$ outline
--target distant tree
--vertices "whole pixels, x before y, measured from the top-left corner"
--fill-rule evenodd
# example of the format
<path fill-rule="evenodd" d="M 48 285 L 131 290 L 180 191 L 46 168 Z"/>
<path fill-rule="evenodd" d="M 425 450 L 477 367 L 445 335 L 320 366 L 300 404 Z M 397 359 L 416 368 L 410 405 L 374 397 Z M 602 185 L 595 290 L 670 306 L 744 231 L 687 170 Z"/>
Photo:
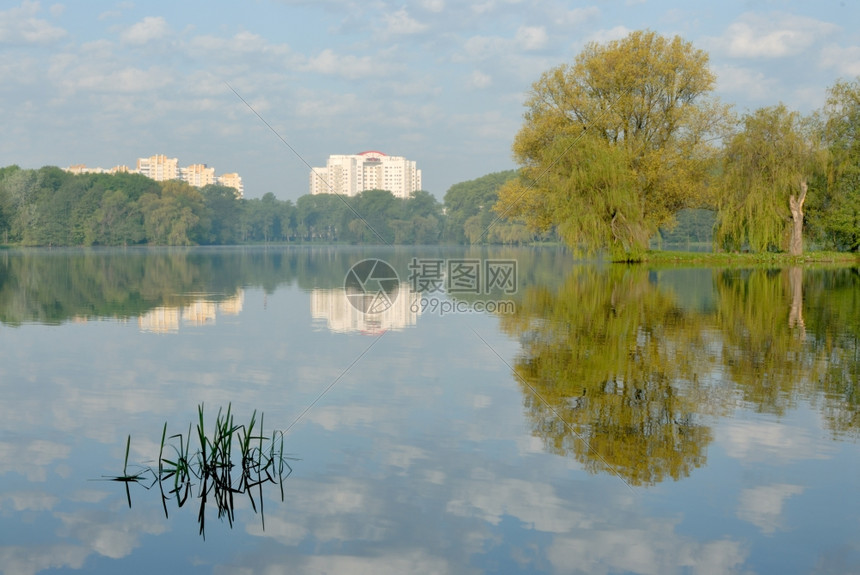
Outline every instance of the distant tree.
<path fill-rule="evenodd" d="M 475 243 L 489 241 L 489 226 L 499 218 L 491 211 L 498 198 L 498 191 L 504 184 L 517 177 L 517 172 L 512 170 L 488 174 L 476 179 L 454 184 L 446 193 L 444 197 L 445 216 L 446 220 L 443 239 L 449 242 L 460 243 Z M 470 222 L 468 228 L 472 233 L 467 232 L 467 222 Z"/>
<path fill-rule="evenodd" d="M 200 189 L 209 225 L 208 237 L 204 239 L 206 243 L 225 245 L 237 243 L 239 239 L 239 231 L 243 205 L 239 199 L 234 188 L 220 185 L 207 185 Z"/>

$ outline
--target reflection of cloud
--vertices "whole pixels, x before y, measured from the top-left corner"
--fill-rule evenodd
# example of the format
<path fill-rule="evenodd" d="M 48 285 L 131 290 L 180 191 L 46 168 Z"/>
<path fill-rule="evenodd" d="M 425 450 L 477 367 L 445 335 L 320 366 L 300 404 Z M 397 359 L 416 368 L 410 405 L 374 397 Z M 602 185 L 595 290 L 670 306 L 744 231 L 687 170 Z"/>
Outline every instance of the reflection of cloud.
<path fill-rule="evenodd" d="M 117 521 L 117 516 L 108 512 L 96 512 L 79 510 L 74 513 L 58 513 L 57 517 L 62 521 L 66 535 L 71 535 L 84 542 L 87 546 L 100 555 L 115 559 L 127 556 L 135 548 L 139 545 L 139 539 L 142 534 L 158 535 L 167 531 L 167 523 L 159 516 L 155 515 L 146 519 L 139 519 L 136 523 L 122 519 Z"/>
<path fill-rule="evenodd" d="M 828 449 L 826 445 L 817 443 L 805 429 L 772 422 L 753 422 L 733 421 L 718 429 L 718 434 L 722 435 L 721 442 L 730 456 L 747 461 L 760 461 L 769 460 L 790 461 L 806 459 L 821 459 L 830 457 L 822 452 Z"/>
<path fill-rule="evenodd" d="M 792 496 L 801 494 L 805 488 L 799 485 L 783 484 L 772 484 L 743 490 L 740 495 L 737 517 L 753 524 L 760 528 L 766 534 L 772 533 L 781 526 L 781 517 L 783 505 L 786 499 Z"/>
<path fill-rule="evenodd" d="M 86 558 L 90 553 L 81 546 L 63 545 L 38 546 L 38 551 L 30 547 L 18 546 L 10 546 L 0 547 L 0 571 L 5 574 L 12 575 L 34 575 L 39 572 L 51 569 L 69 568 L 74 569 L 81 569 Z"/>
<path fill-rule="evenodd" d="M 37 492 L 9 492 L 0 496 L 0 509 L 2 509 L 2 504 L 3 500 L 9 500 L 13 510 L 18 511 L 28 510 L 29 511 L 44 511 L 52 509 L 59 501 L 57 497 L 43 493 Z"/>
<path fill-rule="evenodd" d="M 547 554 L 550 561 L 560 572 L 599 574 L 626 572 L 648 575 L 662 575 L 680 572 L 702 574 L 720 574 L 738 572 L 738 568 L 744 561 L 745 553 L 740 543 L 727 540 L 721 540 L 704 543 L 684 540 L 674 533 L 673 525 L 654 521 L 641 528 L 596 531 L 579 538 L 560 537 L 554 541 Z"/>
<path fill-rule="evenodd" d="M 62 444 L 45 440 L 34 440 L 29 442 L 13 443 L 0 443 L 0 475 L 10 471 L 17 472 L 31 481 L 44 481 L 47 477 L 47 466 L 57 460 L 67 458 L 71 450 L 69 446 Z"/>
<path fill-rule="evenodd" d="M 504 515 L 513 516 L 532 528 L 543 532 L 564 533 L 576 528 L 587 528 L 590 522 L 579 513 L 567 509 L 564 502 L 557 497 L 551 485 L 515 479 L 507 479 L 497 481 L 471 482 L 457 491 L 447 505 L 447 512 L 464 517 L 477 517 L 493 525 L 498 525 Z"/>
<path fill-rule="evenodd" d="M 302 572 L 311 573 L 348 573 L 354 575 L 398 575 L 410 573 L 435 574 L 442 574 L 455 572 L 444 558 L 430 556 L 423 550 L 405 550 L 373 557 L 340 555 L 322 556 L 315 556 L 308 559 Z"/>

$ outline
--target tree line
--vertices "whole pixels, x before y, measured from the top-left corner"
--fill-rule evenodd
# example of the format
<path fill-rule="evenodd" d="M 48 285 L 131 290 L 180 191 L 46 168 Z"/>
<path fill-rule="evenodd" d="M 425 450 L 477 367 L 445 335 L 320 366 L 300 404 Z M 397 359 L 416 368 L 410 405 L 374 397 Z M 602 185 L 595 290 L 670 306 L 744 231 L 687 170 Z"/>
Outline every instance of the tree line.
<path fill-rule="evenodd" d="M 838 82 L 828 89 L 825 107 L 805 116 L 779 103 L 739 115 L 711 95 L 717 79 L 709 67 L 708 55 L 680 37 L 667 38 L 650 31 L 634 31 L 625 38 L 604 44 L 590 43 L 572 62 L 546 71 L 533 85 L 525 106 L 524 122 L 513 143 L 514 156 L 520 165 L 519 177 L 504 184 L 495 208 L 499 215 L 526 223 L 531 230 L 555 230 L 574 250 L 608 251 L 614 260 L 639 261 L 660 229 L 672 229 L 682 210 L 705 208 L 714 211 L 713 239 L 715 250 L 784 251 L 796 256 L 802 253 L 805 237 L 819 247 L 857 252 L 860 244 L 860 80 Z"/>
<path fill-rule="evenodd" d="M 0 243 L 28 246 L 221 245 L 275 242 L 324 242 L 405 244 L 470 243 L 525 243 L 541 237 L 521 223 L 500 222 L 488 234 L 483 231 L 496 217 L 492 211 L 500 185 L 517 174 L 513 171 L 492 174 L 451 187 L 442 204 L 428 191 L 416 191 L 407 199 L 396 198 L 387 190 L 369 190 L 350 198 L 332 194 L 304 195 L 295 202 L 279 200 L 271 192 L 258 199 L 238 198 L 233 188 L 215 185 L 197 188 L 178 180 L 158 182 L 138 174 L 72 174 L 53 166 L 31 170 L 12 166 L 0 168 Z"/>

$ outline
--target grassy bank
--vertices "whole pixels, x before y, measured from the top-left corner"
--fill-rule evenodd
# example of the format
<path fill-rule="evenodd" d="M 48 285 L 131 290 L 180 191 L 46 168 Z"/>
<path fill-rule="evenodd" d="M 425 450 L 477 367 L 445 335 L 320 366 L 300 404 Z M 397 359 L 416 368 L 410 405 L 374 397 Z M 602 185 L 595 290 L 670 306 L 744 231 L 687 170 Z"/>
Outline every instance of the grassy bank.
<path fill-rule="evenodd" d="M 855 253 L 820 251 L 812 251 L 799 256 L 794 256 L 784 253 L 730 253 L 666 251 L 648 251 L 644 259 L 644 263 L 671 266 L 723 266 L 740 267 L 808 265 L 813 264 L 832 265 L 860 265 L 860 254 Z"/>

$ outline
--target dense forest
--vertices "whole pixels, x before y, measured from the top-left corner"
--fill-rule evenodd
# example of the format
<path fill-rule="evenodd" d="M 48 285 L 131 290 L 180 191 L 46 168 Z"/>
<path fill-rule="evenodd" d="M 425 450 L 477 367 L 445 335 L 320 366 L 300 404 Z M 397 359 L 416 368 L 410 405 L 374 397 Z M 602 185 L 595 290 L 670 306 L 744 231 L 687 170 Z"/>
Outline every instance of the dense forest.
<path fill-rule="evenodd" d="M 11 166 L 0 169 L 0 244 L 27 246 L 211 245 L 229 245 L 277 242 L 375 244 L 496 244 L 517 245 L 558 240 L 553 232 L 539 234 L 520 223 L 498 217 L 493 211 L 501 185 L 517 176 L 514 170 L 499 172 L 453 185 L 445 194 L 443 204 L 427 191 L 416 191 L 409 200 L 398 199 L 385 190 L 370 190 L 351 198 L 329 194 L 301 196 L 296 202 L 276 198 L 271 192 L 254 199 L 237 198 L 232 188 L 212 185 L 198 189 L 180 181 L 157 182 L 139 174 L 72 174 L 55 167 L 27 169 Z M 662 241 L 669 244 L 710 243 L 715 215 L 704 209 L 679 214 L 677 227 L 663 232 Z"/>
<path fill-rule="evenodd" d="M 352 198 L 331 194 L 301 196 L 296 202 L 280 200 L 271 193 L 255 199 L 237 198 L 232 188 L 214 185 L 197 188 L 177 180 L 158 182 L 138 174 L 72 174 L 56 167 L 27 169 L 11 166 L 0 169 L 0 243 L 27 246 L 220 245 L 275 242 L 304 242 L 402 244 L 471 243 L 526 243 L 539 238 L 522 225 L 500 220 L 486 234 L 483 230 L 498 218 L 490 211 L 496 200 L 496 190 L 516 172 L 502 172 L 453 186 L 446 195 L 444 207 L 429 191 L 415 191 L 409 199 L 398 199 L 386 190 L 368 190 Z"/>

